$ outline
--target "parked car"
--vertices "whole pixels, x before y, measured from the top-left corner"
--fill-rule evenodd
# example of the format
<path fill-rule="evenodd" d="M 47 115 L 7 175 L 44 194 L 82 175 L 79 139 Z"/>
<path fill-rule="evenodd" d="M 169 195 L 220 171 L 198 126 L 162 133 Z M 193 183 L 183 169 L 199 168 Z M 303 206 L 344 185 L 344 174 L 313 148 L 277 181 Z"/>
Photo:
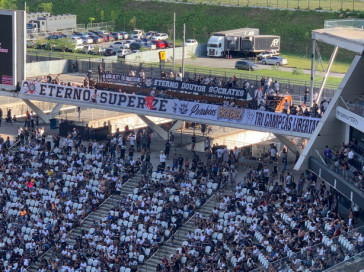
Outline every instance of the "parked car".
<path fill-rule="evenodd" d="M 94 50 L 89 54 L 98 55 L 103 55 L 106 49 L 102 47 L 98 46 L 95 46 Z"/>
<path fill-rule="evenodd" d="M 116 53 L 120 50 L 117 48 L 107 48 L 106 50 L 105 48 L 104 55 L 105 56 L 111 56 L 116 55 Z"/>
<path fill-rule="evenodd" d="M 265 51 L 257 55 L 257 58 L 260 60 L 270 57 L 274 56 L 278 56 L 279 54 L 279 52 L 275 50 L 268 50 L 266 51 Z"/>
<path fill-rule="evenodd" d="M 82 50 L 84 46 L 83 44 L 76 44 L 71 48 L 66 48 L 65 52 L 66 51 L 71 52 L 79 51 L 77 50 Z"/>
<path fill-rule="evenodd" d="M 145 34 L 145 38 L 147 39 L 151 39 L 152 37 L 158 33 L 159 32 L 153 31 L 149 31 Z"/>
<path fill-rule="evenodd" d="M 80 37 L 83 41 L 84 44 L 91 44 L 93 43 L 93 39 L 88 35 L 82 35 L 84 36 L 80 36 Z"/>
<path fill-rule="evenodd" d="M 130 44 L 135 42 L 135 40 L 126 40 L 124 43 L 123 48 L 125 49 L 129 49 L 130 48 Z"/>
<path fill-rule="evenodd" d="M 267 65 L 278 65 L 276 66 L 284 65 L 288 64 L 288 60 L 285 58 L 278 56 L 272 56 L 274 57 L 269 57 L 262 60 L 262 64 Z"/>
<path fill-rule="evenodd" d="M 244 60 L 239 60 L 241 61 L 236 61 L 235 65 L 235 69 L 248 70 L 248 71 L 253 70 L 253 71 L 258 69 L 258 66 L 254 63 L 250 61 Z"/>
<path fill-rule="evenodd" d="M 166 40 L 162 41 L 165 43 L 165 47 L 168 48 L 172 48 L 173 47 L 173 43 L 169 42 L 171 41 Z"/>
<path fill-rule="evenodd" d="M 82 49 L 81 51 L 82 53 L 93 54 L 91 53 L 95 50 L 95 46 L 93 45 L 85 45 Z"/>
<path fill-rule="evenodd" d="M 108 42 L 109 40 L 109 39 L 108 35 L 101 34 L 98 36 L 102 38 L 104 42 Z"/>
<path fill-rule="evenodd" d="M 144 38 L 144 31 L 142 30 L 136 29 L 132 31 L 131 34 L 131 39 L 139 39 Z"/>
<path fill-rule="evenodd" d="M 115 39 L 116 40 L 122 40 L 123 39 L 123 35 L 117 32 L 111 32 L 110 35 L 112 35 Z"/>
<path fill-rule="evenodd" d="M 193 46 L 198 45 L 198 42 L 194 39 L 187 39 L 183 45 L 184 46 Z"/>
<path fill-rule="evenodd" d="M 134 50 L 130 53 L 132 54 L 139 53 L 141 51 L 139 50 Z"/>
<path fill-rule="evenodd" d="M 165 43 L 162 41 L 156 40 L 158 41 L 152 41 L 153 45 L 154 43 L 156 47 L 156 49 L 164 49 L 165 47 Z"/>
<path fill-rule="evenodd" d="M 91 35 L 88 36 L 93 40 L 93 44 L 94 42 L 95 44 L 103 42 L 103 39 L 99 36 L 98 36 L 95 34 Z"/>
<path fill-rule="evenodd" d="M 135 43 L 131 43 L 129 47 L 131 51 L 132 50 L 139 50 L 141 47 L 142 46 L 141 43 L 137 42 L 133 42 Z"/>
<path fill-rule="evenodd" d="M 127 49 L 122 49 L 120 50 L 116 53 L 117 57 L 123 58 L 127 55 L 131 53 L 131 50 Z"/>
<path fill-rule="evenodd" d="M 151 42 L 143 42 L 142 41 L 141 46 L 150 50 L 154 50 L 156 49 L 156 45 Z"/>
<path fill-rule="evenodd" d="M 127 32 L 121 31 L 117 33 L 121 34 L 119 35 L 122 35 L 122 39 L 126 40 L 127 39 L 129 38 L 129 34 Z"/>
<path fill-rule="evenodd" d="M 77 36 L 72 36 L 70 37 L 73 42 L 77 45 L 83 45 L 83 40 Z"/>
<path fill-rule="evenodd" d="M 31 48 L 35 46 L 36 44 L 37 43 L 33 40 L 26 40 L 26 44 L 28 48 Z"/>
<path fill-rule="evenodd" d="M 109 42 L 114 41 L 116 40 L 113 35 L 104 35 L 108 37 L 108 40 Z"/>
<path fill-rule="evenodd" d="M 154 37 L 153 35 L 151 39 L 152 41 L 157 40 L 164 40 L 168 39 L 168 35 L 165 33 L 158 33 L 154 35 Z"/>
<path fill-rule="evenodd" d="M 117 41 L 119 42 L 116 42 L 110 45 L 109 47 L 112 48 L 120 48 L 118 49 L 123 48 L 124 42 Z"/>

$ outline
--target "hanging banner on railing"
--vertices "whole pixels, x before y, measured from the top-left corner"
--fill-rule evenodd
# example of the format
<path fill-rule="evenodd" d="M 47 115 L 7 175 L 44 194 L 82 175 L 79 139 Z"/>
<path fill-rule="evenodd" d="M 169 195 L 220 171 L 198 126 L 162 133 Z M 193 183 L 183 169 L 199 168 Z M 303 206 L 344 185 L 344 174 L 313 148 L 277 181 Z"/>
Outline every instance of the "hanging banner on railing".
<path fill-rule="evenodd" d="M 109 73 L 103 73 L 101 77 L 102 81 L 105 82 L 117 83 L 130 84 L 140 83 L 142 82 L 142 78 L 137 76 L 130 76 L 125 74 Z"/>
<path fill-rule="evenodd" d="M 144 84 L 145 82 L 146 87 L 154 87 L 158 89 L 168 89 L 181 92 L 189 93 L 193 93 L 199 95 L 210 95 L 219 96 L 228 99 L 250 100 L 252 99 L 249 95 L 244 89 L 238 88 L 231 88 L 221 87 L 203 84 L 194 83 L 186 82 L 164 79 L 158 79 L 146 78 Z M 141 77 L 135 76 L 129 76 L 124 74 L 110 73 L 102 73 L 102 81 L 107 82 L 125 84 L 129 84 L 142 83 L 143 81 Z"/>
<path fill-rule="evenodd" d="M 77 102 L 89 103 L 89 107 L 92 108 L 92 104 L 106 106 L 108 110 L 124 111 L 122 109 L 131 109 L 143 111 L 146 114 L 153 115 L 153 111 L 161 114 L 165 114 L 165 118 L 171 118 L 185 120 L 192 120 L 189 118 L 196 118 L 200 119 L 195 121 L 201 123 L 201 119 L 207 121 L 219 121 L 227 124 L 231 123 L 250 126 L 250 127 L 265 128 L 269 131 L 272 129 L 277 130 L 288 131 L 307 134 L 312 134 L 320 119 L 310 117 L 291 115 L 280 113 L 260 111 L 238 107 L 227 107 L 211 104 L 173 99 L 167 99 L 158 97 L 127 94 L 119 92 L 84 88 L 29 81 L 23 81 L 19 97 L 34 100 L 41 99 L 39 100 L 68 104 L 77 104 Z"/>
<path fill-rule="evenodd" d="M 247 97 L 247 93 L 244 89 L 236 88 L 230 88 L 201 84 L 186 82 L 178 81 L 163 79 L 152 79 L 149 83 L 149 87 L 168 89 L 174 90 L 187 93 L 194 93 L 200 95 L 214 95 L 223 97 L 228 99 L 251 100 L 251 97 Z"/>

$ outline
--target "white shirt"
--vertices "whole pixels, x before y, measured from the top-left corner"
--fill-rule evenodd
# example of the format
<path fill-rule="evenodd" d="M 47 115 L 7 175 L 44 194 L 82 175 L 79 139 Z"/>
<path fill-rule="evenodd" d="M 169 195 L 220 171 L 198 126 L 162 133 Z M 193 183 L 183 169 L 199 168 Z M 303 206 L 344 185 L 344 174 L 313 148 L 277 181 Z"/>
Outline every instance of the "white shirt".
<path fill-rule="evenodd" d="M 163 153 L 161 153 L 160 156 L 160 162 L 165 162 L 166 160 L 166 155 Z"/>

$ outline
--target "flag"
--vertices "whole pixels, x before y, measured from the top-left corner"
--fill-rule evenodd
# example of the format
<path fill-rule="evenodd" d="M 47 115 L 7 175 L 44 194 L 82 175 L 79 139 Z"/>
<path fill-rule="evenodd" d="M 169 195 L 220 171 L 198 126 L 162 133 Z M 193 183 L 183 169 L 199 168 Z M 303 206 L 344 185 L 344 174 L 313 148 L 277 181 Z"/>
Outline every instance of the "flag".
<path fill-rule="evenodd" d="M 13 78 L 12 76 L 2 75 L 2 79 L 1 77 L 2 81 L 1 80 L 2 84 L 7 85 L 13 85 Z"/>

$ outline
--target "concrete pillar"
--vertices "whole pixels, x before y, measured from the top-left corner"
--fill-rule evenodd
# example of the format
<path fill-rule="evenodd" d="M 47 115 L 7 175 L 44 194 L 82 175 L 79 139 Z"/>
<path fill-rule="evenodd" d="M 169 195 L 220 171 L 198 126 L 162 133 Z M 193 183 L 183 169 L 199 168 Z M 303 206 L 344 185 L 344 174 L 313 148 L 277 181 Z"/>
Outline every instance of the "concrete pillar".
<path fill-rule="evenodd" d="M 296 152 L 302 153 L 300 151 L 300 148 L 292 143 L 290 139 L 289 139 L 285 136 L 278 134 L 274 134 L 275 137 L 291 151 L 295 154 L 296 154 Z"/>
<path fill-rule="evenodd" d="M 25 103 L 38 115 L 40 119 L 44 121 L 44 122 L 48 124 L 50 123 L 49 118 L 50 117 L 46 114 L 39 108 L 30 101 L 27 99 L 22 99 L 24 103 Z"/>
<path fill-rule="evenodd" d="M 58 114 L 63 105 L 63 104 L 58 103 L 48 115 L 49 117 L 49 119 L 51 119 L 55 118 Z"/>
<path fill-rule="evenodd" d="M 143 115 L 138 115 L 139 118 L 145 122 L 148 126 L 150 128 L 155 132 L 163 139 L 167 141 L 169 138 L 169 133 L 153 122 L 150 119 Z"/>
<path fill-rule="evenodd" d="M 338 46 L 336 46 L 333 51 L 326 71 L 320 88 L 319 90 L 317 99 L 316 104 L 319 105 L 321 98 L 323 90 L 326 84 L 327 79 L 333 63 L 337 54 L 338 50 Z"/>
<path fill-rule="evenodd" d="M 182 120 L 177 120 L 173 126 L 171 127 L 169 131 L 172 132 L 176 130 L 180 127 L 183 122 Z"/>

